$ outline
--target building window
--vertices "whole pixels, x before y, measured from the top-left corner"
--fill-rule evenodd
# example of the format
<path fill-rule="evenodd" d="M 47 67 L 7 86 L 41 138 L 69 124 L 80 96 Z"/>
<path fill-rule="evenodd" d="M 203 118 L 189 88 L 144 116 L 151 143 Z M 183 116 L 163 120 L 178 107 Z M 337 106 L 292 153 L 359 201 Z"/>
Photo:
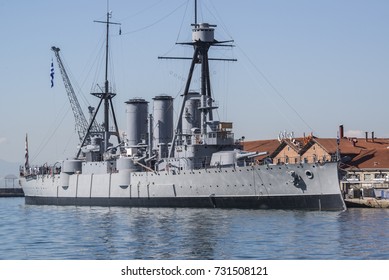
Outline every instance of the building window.
<path fill-rule="evenodd" d="M 358 180 L 359 182 L 360 178 L 360 174 L 350 173 L 352 174 L 347 174 L 347 178 L 350 180 Z"/>
<path fill-rule="evenodd" d="M 372 174 L 364 174 L 364 180 L 367 181 L 372 179 Z"/>
<path fill-rule="evenodd" d="M 385 179 L 387 177 L 387 173 L 375 173 L 374 176 L 375 179 Z"/>

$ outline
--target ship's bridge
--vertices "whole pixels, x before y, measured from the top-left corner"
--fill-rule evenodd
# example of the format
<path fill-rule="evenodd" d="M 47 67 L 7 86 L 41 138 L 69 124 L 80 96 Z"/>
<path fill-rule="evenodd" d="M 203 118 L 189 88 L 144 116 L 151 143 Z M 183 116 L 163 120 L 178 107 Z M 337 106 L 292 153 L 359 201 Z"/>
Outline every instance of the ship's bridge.
<path fill-rule="evenodd" d="M 210 123 L 209 122 L 210 131 L 206 134 L 205 143 L 209 145 L 232 145 L 234 142 L 234 134 L 232 133 L 233 123 L 231 122 L 223 122 L 215 121 Z"/>

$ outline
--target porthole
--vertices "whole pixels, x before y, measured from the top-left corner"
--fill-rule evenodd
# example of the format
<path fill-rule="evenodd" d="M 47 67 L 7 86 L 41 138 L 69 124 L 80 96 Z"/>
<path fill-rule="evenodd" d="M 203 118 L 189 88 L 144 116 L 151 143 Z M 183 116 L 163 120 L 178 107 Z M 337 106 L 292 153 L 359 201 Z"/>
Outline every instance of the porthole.
<path fill-rule="evenodd" d="M 312 171 L 308 170 L 307 171 L 306 169 L 305 174 L 309 179 L 313 179 L 314 176 Z"/>

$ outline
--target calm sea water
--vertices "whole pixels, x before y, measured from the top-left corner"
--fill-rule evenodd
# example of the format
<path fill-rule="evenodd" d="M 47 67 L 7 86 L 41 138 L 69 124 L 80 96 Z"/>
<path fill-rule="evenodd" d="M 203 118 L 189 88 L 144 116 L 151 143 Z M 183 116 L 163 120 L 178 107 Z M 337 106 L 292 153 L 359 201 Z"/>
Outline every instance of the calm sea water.
<path fill-rule="evenodd" d="M 179 259 L 183 260 L 198 259 L 239 259 L 304 260 L 308 259 L 329 260 L 348 259 L 357 260 L 362 259 L 389 260 L 389 210 L 379 209 L 350 209 L 344 212 L 320 212 L 265 210 L 178 209 L 152 208 L 119 208 L 56 206 L 37 206 L 25 205 L 24 198 L 0 198 L 0 259 L 6 260 L 79 259 L 97 260 L 124 259 Z"/>

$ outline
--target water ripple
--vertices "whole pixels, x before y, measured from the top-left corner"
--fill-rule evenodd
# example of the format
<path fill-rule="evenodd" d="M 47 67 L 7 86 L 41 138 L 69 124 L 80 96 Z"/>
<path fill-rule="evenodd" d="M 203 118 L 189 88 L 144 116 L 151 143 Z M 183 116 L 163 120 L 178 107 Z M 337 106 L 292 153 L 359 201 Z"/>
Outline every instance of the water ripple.
<path fill-rule="evenodd" d="M 123 259 L 175 259 L 179 260 L 216 259 L 265 259 L 282 260 L 295 259 L 299 260 L 316 259 L 389 259 L 389 227 L 388 218 L 389 210 L 381 209 L 350 209 L 345 212 L 321 212 L 266 210 L 177 209 L 171 208 L 120 208 L 57 206 L 38 206 L 24 205 L 24 198 L 0 198 L 0 247 L 0 259 L 88 259 L 96 260 Z"/>

